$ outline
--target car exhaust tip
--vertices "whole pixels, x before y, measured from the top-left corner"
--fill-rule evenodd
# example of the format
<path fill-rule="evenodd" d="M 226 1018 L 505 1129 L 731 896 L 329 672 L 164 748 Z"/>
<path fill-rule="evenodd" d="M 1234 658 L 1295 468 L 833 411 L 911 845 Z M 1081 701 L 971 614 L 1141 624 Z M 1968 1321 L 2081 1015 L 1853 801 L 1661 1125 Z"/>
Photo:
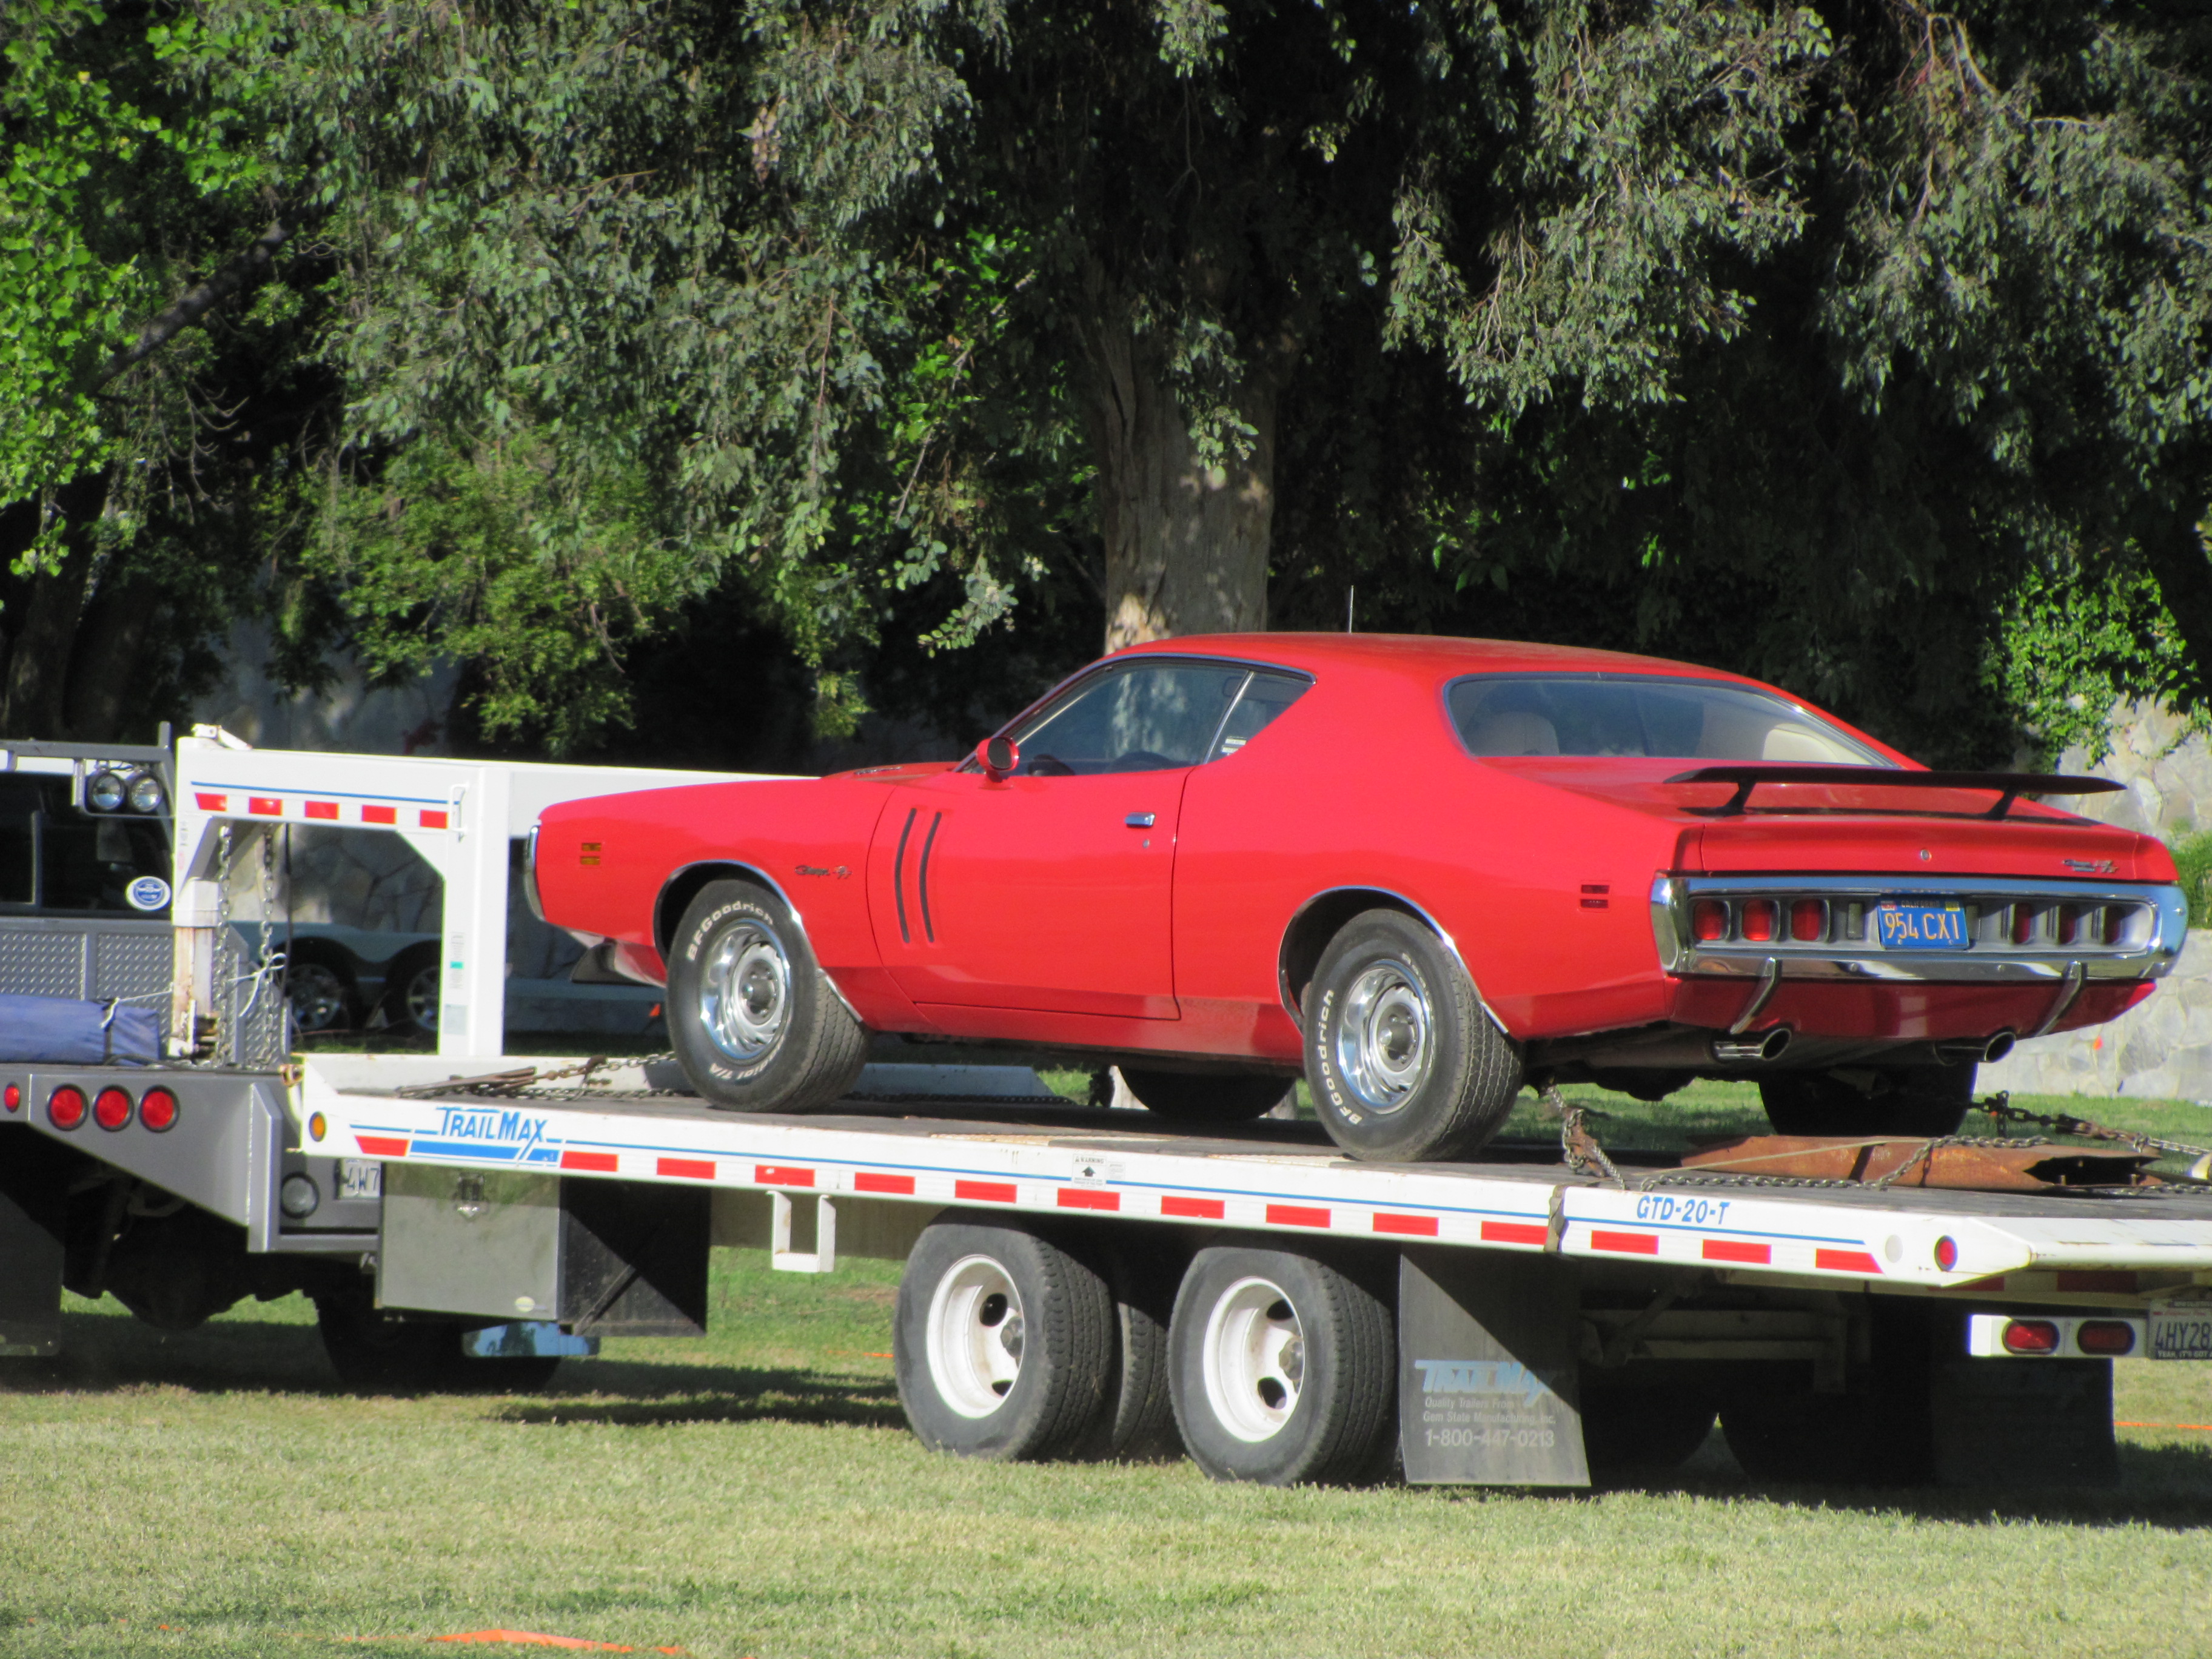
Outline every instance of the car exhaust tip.
<path fill-rule="evenodd" d="M 1984 1040 L 1963 1040 L 1936 1044 L 1937 1059 L 1944 1065 L 1992 1064 L 2002 1060 L 2014 1050 L 2017 1040 L 2014 1032 L 2006 1029 Z"/>
<path fill-rule="evenodd" d="M 1723 1064 L 1770 1063 L 1780 1058 L 1790 1044 L 1792 1033 L 1788 1026 L 1778 1026 L 1764 1032 L 1743 1036 L 1715 1038 L 1710 1046 L 1714 1060 Z"/>

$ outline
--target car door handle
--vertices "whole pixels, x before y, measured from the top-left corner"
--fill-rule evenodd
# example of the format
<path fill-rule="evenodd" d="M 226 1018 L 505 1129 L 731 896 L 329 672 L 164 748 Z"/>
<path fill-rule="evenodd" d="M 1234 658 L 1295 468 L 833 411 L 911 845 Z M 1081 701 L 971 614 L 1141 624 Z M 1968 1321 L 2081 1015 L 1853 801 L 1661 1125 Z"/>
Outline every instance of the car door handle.
<path fill-rule="evenodd" d="M 1154 826 L 1156 815 L 1152 811 L 1131 812 L 1125 818 L 1125 826 L 1134 829 L 1149 829 Z"/>

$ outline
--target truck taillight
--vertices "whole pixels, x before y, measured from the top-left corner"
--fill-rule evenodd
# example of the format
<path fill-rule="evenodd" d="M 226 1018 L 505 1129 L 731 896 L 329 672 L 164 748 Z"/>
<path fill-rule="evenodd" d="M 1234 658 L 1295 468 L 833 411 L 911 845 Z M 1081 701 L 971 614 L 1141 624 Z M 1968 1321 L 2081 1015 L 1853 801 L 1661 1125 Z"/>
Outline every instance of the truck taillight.
<path fill-rule="evenodd" d="M 5 1109 L 11 1114 L 20 1110 L 21 1104 L 21 1091 L 19 1085 L 10 1082 L 5 1085 L 4 1091 L 0 1091 L 0 1104 L 4 1104 Z"/>
<path fill-rule="evenodd" d="M 120 1130 L 128 1124 L 132 1115 L 133 1103 L 131 1095 L 120 1087 L 112 1086 L 100 1091 L 94 1099 L 93 1111 L 94 1119 L 102 1129 L 112 1131 Z"/>
<path fill-rule="evenodd" d="M 2002 1345 L 2008 1352 L 2018 1354 L 2047 1354 L 2056 1352 L 2060 1345 L 2060 1333 L 2055 1322 L 2044 1320 L 2013 1320 L 2005 1326 L 2002 1337 Z"/>
<path fill-rule="evenodd" d="M 155 1087 L 148 1091 L 139 1103 L 139 1119 L 144 1127 L 155 1133 L 165 1132 L 173 1127 L 179 1116 L 178 1101 L 173 1093 L 166 1088 Z"/>
<path fill-rule="evenodd" d="M 80 1127 L 87 1115 L 87 1103 L 83 1092 L 73 1086 L 64 1085 L 56 1088 L 49 1096 L 46 1110 L 50 1123 L 56 1128 L 66 1131 Z"/>
<path fill-rule="evenodd" d="M 2132 1352 L 2136 1345 L 2135 1331 L 2128 1322 L 2118 1320 L 2088 1320 L 2079 1325 L 2075 1332 L 2075 1345 L 2084 1353 L 2110 1356 L 2124 1355 Z"/>

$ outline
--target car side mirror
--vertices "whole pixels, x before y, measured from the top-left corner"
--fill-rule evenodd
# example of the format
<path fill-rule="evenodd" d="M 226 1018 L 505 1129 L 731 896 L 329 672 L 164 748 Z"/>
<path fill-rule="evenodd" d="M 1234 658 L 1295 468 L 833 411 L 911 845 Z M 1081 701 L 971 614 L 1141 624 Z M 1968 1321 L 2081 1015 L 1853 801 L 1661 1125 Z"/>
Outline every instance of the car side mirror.
<path fill-rule="evenodd" d="M 1004 735 L 995 735 L 980 743 L 975 752 L 978 762 L 985 775 L 994 781 L 1001 781 L 1012 774 L 1018 763 L 1019 755 L 1018 746 Z"/>

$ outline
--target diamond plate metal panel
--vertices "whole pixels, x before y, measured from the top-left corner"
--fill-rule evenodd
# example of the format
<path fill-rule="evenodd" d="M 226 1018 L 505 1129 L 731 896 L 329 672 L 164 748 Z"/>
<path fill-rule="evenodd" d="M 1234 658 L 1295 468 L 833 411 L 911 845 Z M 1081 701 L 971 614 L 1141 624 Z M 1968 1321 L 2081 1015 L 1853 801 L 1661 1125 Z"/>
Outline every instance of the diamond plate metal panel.
<path fill-rule="evenodd" d="M 80 932 L 64 933 L 0 927 L 0 993 L 82 999 L 90 995 L 87 981 L 87 936 Z"/>
<path fill-rule="evenodd" d="M 99 934 L 94 935 L 94 988 L 90 994 L 96 999 L 119 998 L 143 999 L 167 990 L 173 972 L 173 944 L 167 930 L 161 932 Z"/>

